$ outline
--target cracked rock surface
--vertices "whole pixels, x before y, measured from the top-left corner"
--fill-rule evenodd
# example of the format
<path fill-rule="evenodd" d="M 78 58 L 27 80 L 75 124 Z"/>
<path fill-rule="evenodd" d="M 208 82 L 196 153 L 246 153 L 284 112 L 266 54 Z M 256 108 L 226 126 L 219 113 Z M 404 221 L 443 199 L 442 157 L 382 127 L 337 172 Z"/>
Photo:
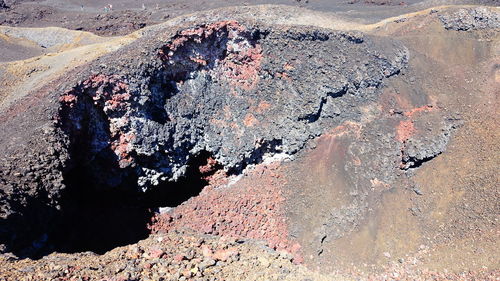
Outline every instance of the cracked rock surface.
<path fill-rule="evenodd" d="M 334 32 L 319 29 L 255 26 L 229 21 L 182 28 L 178 31 L 159 31 L 74 72 L 66 81 L 58 81 L 38 93 L 40 100 L 35 108 L 30 105 L 34 100 L 21 101 L 3 115 L 5 128 L 10 131 L 5 141 L 15 140 L 18 135 L 25 135 L 15 145 L 4 147 L 3 162 L 10 167 L 1 171 L 6 185 L 3 198 L 4 218 L 17 222 L 6 226 L 14 229 L 26 224 L 33 228 L 41 218 L 35 213 L 33 219 L 15 218 L 25 208 L 36 210 L 28 201 L 34 199 L 50 211 L 58 209 L 58 199 L 72 170 L 85 168 L 85 176 L 99 189 L 141 189 L 145 191 L 163 182 L 175 180 L 183 176 L 190 158 L 206 150 L 228 173 L 238 173 L 249 164 L 259 163 L 264 156 L 276 153 L 293 154 L 302 148 L 307 140 L 321 134 L 325 128 L 343 120 L 359 118 L 359 106 L 376 97 L 385 78 L 398 74 L 406 65 L 410 53 L 400 44 L 390 41 L 378 43 L 368 36 L 357 33 Z M 37 116 L 37 122 L 26 124 L 28 128 L 17 132 L 6 128 L 14 122 L 28 116 Z M 19 152 L 23 146 L 37 150 L 37 156 Z M 47 141 L 48 152 L 37 147 Z M 46 159 L 48 164 L 40 165 L 40 159 Z"/>
<path fill-rule="evenodd" d="M 60 126 L 71 136 L 90 136 L 90 140 L 80 139 L 76 141 L 89 143 L 89 147 L 85 149 L 86 144 L 75 145 L 79 150 L 91 150 L 85 157 L 99 159 L 110 142 L 120 169 L 106 174 L 107 185 L 119 185 L 124 170 L 137 176 L 138 185 L 144 189 L 163 181 L 176 178 L 182 175 L 191 156 L 203 150 L 211 153 L 215 159 L 229 171 L 238 172 L 247 165 L 259 162 L 266 153 L 281 153 L 292 154 L 299 150 L 309 138 L 319 135 L 326 124 L 349 118 L 355 118 L 358 109 L 354 105 L 375 97 L 384 78 L 397 74 L 408 60 L 408 52 L 401 46 L 394 46 L 391 54 L 381 54 L 374 43 L 360 34 L 348 34 L 323 31 L 291 30 L 284 32 L 257 27 L 247 28 L 235 22 L 220 22 L 181 31 L 159 50 L 160 65 L 150 65 L 136 71 L 147 75 L 134 76 L 115 74 L 111 77 L 104 75 L 93 76 L 61 97 L 63 104 Z M 112 165 L 93 162 L 92 166 L 99 167 L 100 172 Z M 318 64 L 322 64 L 321 71 L 317 71 Z M 83 159 L 84 164 L 92 159 Z"/>

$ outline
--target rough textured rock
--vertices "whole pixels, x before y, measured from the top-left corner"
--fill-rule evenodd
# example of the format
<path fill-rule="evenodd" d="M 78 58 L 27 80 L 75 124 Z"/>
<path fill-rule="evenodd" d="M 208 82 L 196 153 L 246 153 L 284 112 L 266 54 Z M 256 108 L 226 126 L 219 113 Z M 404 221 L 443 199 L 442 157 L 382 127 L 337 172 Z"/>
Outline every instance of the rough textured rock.
<path fill-rule="evenodd" d="M 220 22 L 181 31 L 160 50 L 161 66 L 143 69 L 151 76 L 124 77 L 100 75 L 91 77 L 62 97 L 63 106 L 61 120 L 62 128 L 71 136 L 78 136 L 81 143 L 74 146 L 80 151 L 90 151 L 83 163 L 96 159 L 91 165 L 101 170 L 110 167 L 109 163 L 99 164 L 99 159 L 111 157 L 103 156 L 108 145 L 118 158 L 114 167 L 120 167 L 106 174 L 107 185 L 116 186 L 125 172 L 138 176 L 138 185 L 144 189 L 163 181 L 177 178 L 183 174 L 191 155 L 207 150 L 229 172 L 237 172 L 249 164 L 259 162 L 264 154 L 280 152 L 293 154 L 303 146 L 306 140 L 321 133 L 320 119 L 337 120 L 356 115 L 356 109 L 343 106 L 364 101 L 375 95 L 383 79 L 399 72 L 409 57 L 403 47 L 395 48 L 393 54 L 387 57 L 378 53 L 377 48 L 359 34 L 347 34 L 322 31 L 292 31 L 280 32 L 256 28 L 249 29 L 235 22 Z M 322 64 L 324 70 L 317 72 L 317 64 Z M 326 50 L 335 50 L 335 55 L 326 54 Z M 90 113 L 90 123 L 82 124 Z M 357 62 L 350 61 L 356 56 Z"/>
<path fill-rule="evenodd" d="M 479 7 L 475 8 L 461 9 L 455 12 L 449 12 L 438 16 L 445 28 L 458 31 L 463 31 L 485 29 L 496 29 L 500 28 L 500 13 L 498 10 L 490 9 L 483 7 Z"/>
<path fill-rule="evenodd" d="M 417 257 L 408 258 L 405 262 L 391 265 L 386 271 L 379 274 L 364 274 L 352 271 L 350 275 L 337 273 L 322 273 L 310 270 L 304 266 L 294 264 L 290 255 L 282 251 L 274 251 L 261 242 L 200 234 L 192 231 L 173 231 L 167 234 L 157 234 L 136 244 L 118 248 L 100 256 L 88 252 L 70 255 L 55 253 L 38 260 L 15 260 L 0 256 L 0 272 L 3 280 L 111 280 L 200 280 L 204 281 L 219 280 L 281 280 L 292 281 L 315 280 L 321 281 L 338 280 L 416 280 L 495 280 L 499 273 L 485 270 L 471 271 L 461 274 L 419 270 L 415 263 L 424 258 L 428 249 L 423 249 Z"/>
<path fill-rule="evenodd" d="M 416 137 L 410 138 L 404 141 L 404 146 L 402 150 L 402 156 L 401 169 L 407 169 L 417 167 L 421 165 L 422 163 L 430 160 L 444 151 L 454 129 L 460 124 L 459 120 L 450 119 L 446 119 L 434 126 L 427 126 L 426 130 L 423 129 L 425 125 L 420 127 L 421 134 Z"/>
<path fill-rule="evenodd" d="M 2 141 L 14 143 L 5 147 L 2 160 L 4 164 L 2 194 L 4 225 L 3 241 L 22 240 L 21 236 L 12 236 L 12 232 L 26 233 L 23 228 L 35 229 L 46 222 L 46 213 L 57 213 L 63 189 L 84 178 L 88 187 L 97 190 L 148 190 L 163 182 L 174 181 L 183 176 L 191 158 L 202 153 L 209 153 L 228 173 L 238 173 L 247 165 L 260 162 L 265 156 L 276 153 L 293 154 L 303 147 L 307 140 L 322 133 L 325 127 L 359 117 L 359 106 L 375 98 L 384 79 L 399 73 L 406 65 L 409 54 L 404 47 L 394 42 L 375 40 L 359 33 L 348 33 L 306 28 L 286 28 L 248 25 L 232 21 L 226 21 L 155 32 L 87 66 L 77 69 L 66 79 L 54 82 L 25 100 L 21 101 L 1 114 L 1 126 L 8 132 Z M 29 231 L 31 237 L 38 233 L 43 241 L 47 233 L 43 231 Z M 24 214 L 24 207 L 35 213 L 32 218 Z M 30 200 L 35 200 L 39 208 L 32 206 Z M 40 165 L 40 159 L 47 161 L 46 165 Z M 12 130 L 21 126 L 28 128 Z"/>
<path fill-rule="evenodd" d="M 284 188 L 286 181 L 281 172 L 279 161 L 271 164 L 261 164 L 251 168 L 239 180 L 233 179 L 221 181 L 212 181 L 211 185 L 204 188 L 200 195 L 187 201 L 179 207 L 157 215 L 152 224 L 152 232 L 169 232 L 175 229 L 189 228 L 201 233 L 265 241 L 272 249 L 285 250 L 294 255 L 295 261 L 302 260 L 298 252 L 301 246 L 289 238 L 287 220 L 285 214 L 285 206 Z"/>
<path fill-rule="evenodd" d="M 5 9 L 9 8 L 5 2 L 4 0 L 0 0 L 0 9 Z"/>

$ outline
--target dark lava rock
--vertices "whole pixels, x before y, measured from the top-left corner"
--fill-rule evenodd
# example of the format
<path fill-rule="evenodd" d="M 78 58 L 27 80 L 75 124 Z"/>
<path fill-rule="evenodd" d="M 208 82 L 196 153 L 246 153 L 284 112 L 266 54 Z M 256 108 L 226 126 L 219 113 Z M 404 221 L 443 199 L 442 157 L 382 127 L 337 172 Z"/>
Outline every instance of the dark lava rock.
<path fill-rule="evenodd" d="M 98 191 L 109 190 L 148 191 L 168 181 L 175 181 L 184 176 L 192 158 L 206 153 L 229 173 L 238 173 L 249 164 L 259 163 L 268 156 L 278 153 L 293 154 L 303 148 L 307 140 L 344 121 L 360 119 L 360 105 L 376 99 L 386 78 L 397 74 L 405 68 L 409 55 L 405 47 L 388 39 L 380 39 L 353 32 L 337 32 L 307 27 L 264 26 L 231 21 L 181 27 L 176 31 L 170 27 L 155 29 L 133 43 L 73 71 L 0 113 L 0 156 L 0 194 L 1 216 L 0 242 L 11 247 L 25 247 L 55 228 L 65 190 L 82 188 Z"/>
<path fill-rule="evenodd" d="M 461 9 L 455 12 L 447 13 L 440 15 L 439 14 L 439 18 L 446 29 L 449 29 L 459 31 L 463 31 L 485 29 L 496 29 L 500 28 L 500 12 L 490 9 L 486 7 L 478 7 L 476 8 Z"/>
<path fill-rule="evenodd" d="M 424 132 L 417 137 L 410 138 L 408 141 L 406 141 L 402 150 L 402 162 L 401 169 L 408 169 L 418 167 L 442 153 L 445 149 L 452 133 L 461 123 L 461 120 L 447 119 L 440 122 L 442 123 L 434 126 L 425 126 L 426 130 L 420 130 Z"/>
<path fill-rule="evenodd" d="M 8 9 L 9 8 L 5 2 L 4 0 L 0 0 L 0 9 Z"/>

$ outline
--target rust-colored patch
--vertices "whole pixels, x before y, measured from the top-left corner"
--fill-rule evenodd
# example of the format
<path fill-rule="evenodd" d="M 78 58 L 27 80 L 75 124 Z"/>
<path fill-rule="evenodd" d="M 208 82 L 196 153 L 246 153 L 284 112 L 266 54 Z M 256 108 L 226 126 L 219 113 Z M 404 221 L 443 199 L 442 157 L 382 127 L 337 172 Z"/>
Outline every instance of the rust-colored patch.
<path fill-rule="evenodd" d="M 418 107 L 406 112 L 404 112 L 404 116 L 408 117 L 408 120 L 403 120 L 397 125 L 396 130 L 396 139 L 400 142 L 404 143 L 405 142 L 416 133 L 416 128 L 415 130 L 414 121 L 411 119 L 415 116 L 413 115 L 423 112 L 428 112 L 432 110 L 433 110 L 433 106 L 429 105 L 425 105 L 425 106 Z"/>
<path fill-rule="evenodd" d="M 110 100 L 106 101 L 106 107 L 112 110 L 121 109 L 125 108 L 126 106 L 125 101 L 127 101 L 129 100 L 131 96 L 128 92 L 123 92 L 125 93 L 120 93 L 114 94 L 112 95 Z"/>
<path fill-rule="evenodd" d="M 183 46 L 188 41 L 192 40 L 200 44 L 202 40 L 207 38 L 216 32 L 226 28 L 231 30 L 234 32 L 229 32 L 229 38 L 233 37 L 235 31 L 244 32 L 246 28 L 235 21 L 221 21 L 206 25 L 203 25 L 199 27 L 187 29 L 180 31 L 174 40 L 170 43 L 166 45 L 168 49 L 167 53 L 165 50 L 161 50 L 160 54 L 163 58 L 167 58 L 173 56 L 168 51 L 176 51 L 178 49 Z"/>
<path fill-rule="evenodd" d="M 404 115 L 411 118 L 414 114 L 422 112 L 428 112 L 432 110 L 433 110 L 433 106 L 429 105 L 425 105 L 425 106 L 418 107 L 404 113 Z"/>
<path fill-rule="evenodd" d="M 221 249 L 214 252 L 211 256 L 214 260 L 226 261 L 229 257 L 237 255 L 238 253 L 237 249 L 234 247 L 233 247 L 226 249 Z"/>
<path fill-rule="evenodd" d="M 230 81 L 232 85 L 237 86 L 245 90 L 249 90 L 254 88 L 260 79 L 258 74 L 260 70 L 261 64 L 263 58 L 261 44 L 256 44 L 255 46 L 241 50 L 242 51 L 230 53 L 223 62 L 223 74 Z"/>
<path fill-rule="evenodd" d="M 92 98 L 94 105 L 102 110 L 107 114 L 112 112 L 123 116 L 114 121 L 109 123 L 110 137 L 110 147 L 118 157 L 120 167 L 128 167 L 133 161 L 132 157 L 128 154 L 130 150 L 130 143 L 135 137 L 134 133 L 124 129 L 131 122 L 125 113 L 130 105 L 129 101 L 131 97 L 128 84 L 123 82 L 120 77 L 113 75 L 96 74 L 98 75 L 93 75 L 59 97 L 59 100 L 62 106 L 62 110 L 59 115 L 67 116 L 64 118 L 70 118 L 70 113 L 79 101 L 79 96 L 87 96 Z M 76 120 L 62 120 L 61 116 L 57 116 L 57 120 L 65 122 L 64 127 L 67 130 L 71 130 L 76 132 L 80 130 Z"/>
<path fill-rule="evenodd" d="M 226 172 L 222 169 L 219 169 L 213 174 L 205 177 L 204 179 L 207 180 L 210 186 L 218 186 L 227 185 L 228 183 L 228 176 Z"/>
<path fill-rule="evenodd" d="M 336 127 L 322 135 L 321 138 L 324 138 L 329 137 L 334 138 L 342 136 L 348 133 L 352 132 L 356 133 L 356 136 L 359 137 L 361 132 L 361 126 L 358 122 L 347 121 L 343 123 L 343 124 Z"/>
<path fill-rule="evenodd" d="M 301 261 L 298 254 L 301 246 L 288 238 L 288 229 L 285 215 L 283 189 L 286 181 L 283 177 L 279 162 L 267 165 L 261 164 L 257 166 L 239 181 L 230 186 L 219 186 L 211 185 L 206 187 L 199 196 L 193 198 L 177 208 L 170 214 L 161 214 L 155 217 L 151 226 L 152 232 L 159 232 L 182 228 L 190 228 L 205 233 L 240 238 L 248 238 L 268 241 L 270 247 L 288 251 L 296 255 L 297 260 Z"/>
<path fill-rule="evenodd" d="M 266 101 L 261 101 L 257 107 L 256 110 L 257 113 L 263 113 L 268 110 L 271 106 L 271 104 Z"/>
<path fill-rule="evenodd" d="M 59 101 L 62 103 L 64 103 L 68 106 L 73 107 L 75 103 L 76 103 L 78 99 L 76 98 L 78 97 L 73 94 L 69 94 L 59 97 Z"/>
<path fill-rule="evenodd" d="M 254 126 L 260 122 L 255 118 L 255 116 L 253 114 L 249 113 L 245 116 L 244 122 L 243 120 L 245 126 L 247 127 L 251 127 Z"/>
<path fill-rule="evenodd" d="M 135 135 L 133 133 L 129 132 L 124 134 L 119 134 L 119 138 L 118 142 L 113 142 L 112 145 L 113 149 L 120 159 L 119 162 L 119 167 L 124 168 L 130 165 L 132 161 L 130 154 L 129 156 L 130 149 L 130 145 L 129 145 L 132 140 L 135 139 Z"/>
<path fill-rule="evenodd" d="M 214 158 L 210 157 L 207 160 L 207 164 L 204 165 L 199 167 L 199 171 L 203 174 L 205 174 L 209 173 L 214 172 L 218 163 Z"/>
<path fill-rule="evenodd" d="M 199 57 L 190 57 L 190 59 L 200 65 L 205 66 L 208 64 L 207 60 L 203 59 Z"/>
<path fill-rule="evenodd" d="M 390 185 L 382 181 L 377 178 L 373 178 L 375 179 L 371 179 L 370 181 L 372 188 L 378 191 L 385 190 L 390 188 Z"/>
<path fill-rule="evenodd" d="M 414 124 L 412 120 L 403 120 L 405 121 L 400 121 L 396 129 L 396 138 L 399 142 L 403 142 L 407 141 L 410 137 L 414 135 L 416 131 Z"/>
<path fill-rule="evenodd" d="M 159 55 L 162 60 L 167 63 L 171 62 L 176 52 L 190 41 L 199 44 L 213 35 L 219 36 L 225 32 L 229 40 L 225 47 L 225 56 L 221 61 L 217 60 L 214 71 L 222 78 L 227 80 L 230 84 L 245 90 L 253 89 L 259 81 L 259 73 L 263 57 L 261 45 L 250 41 L 247 29 L 235 21 L 222 21 L 218 22 L 180 31 L 171 42 L 167 44 L 159 51 Z M 207 59 L 198 55 L 189 57 L 190 60 L 200 65 L 204 66 L 208 65 Z"/>
<path fill-rule="evenodd" d="M 291 81 L 291 77 L 285 72 L 279 72 L 275 73 L 275 76 L 282 79 L 286 80 Z"/>
<path fill-rule="evenodd" d="M 354 165 L 359 166 L 361 166 L 362 163 L 359 157 L 355 156 L 354 156 L 352 160 L 353 160 Z"/>
<path fill-rule="evenodd" d="M 291 64 L 289 63 L 285 63 L 283 68 L 284 68 L 285 71 L 290 71 L 296 68 Z"/>

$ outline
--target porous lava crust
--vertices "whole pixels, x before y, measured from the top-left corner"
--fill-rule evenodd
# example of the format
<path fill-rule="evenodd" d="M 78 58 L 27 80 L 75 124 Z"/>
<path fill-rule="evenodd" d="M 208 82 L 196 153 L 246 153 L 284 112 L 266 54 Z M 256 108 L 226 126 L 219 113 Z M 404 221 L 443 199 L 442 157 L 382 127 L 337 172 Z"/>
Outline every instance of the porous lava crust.
<path fill-rule="evenodd" d="M 229 174 L 238 174 L 248 165 L 262 162 L 264 158 L 279 153 L 291 156 L 304 147 L 306 141 L 347 120 L 361 119 L 360 106 L 376 99 L 385 79 L 401 72 L 408 62 L 409 54 L 406 48 L 396 42 L 376 39 L 359 33 L 331 31 L 301 27 L 263 26 L 231 21 L 213 23 L 182 27 L 178 31 L 166 28 L 152 32 L 131 44 L 69 73 L 67 77 L 53 82 L 4 111 L 0 117 L 0 128 L 6 132 L 0 141 L 7 144 L 2 150 L 1 188 L 2 216 L 2 243 L 18 248 L 37 240 L 37 245 L 44 244 L 49 234 L 46 222 L 57 219 L 64 190 L 73 188 L 70 183 L 75 174 L 86 179 L 91 190 L 115 190 L 144 191 L 153 190 L 163 183 L 177 180 L 184 176 L 190 160 L 203 153 L 208 155 Z"/>
<path fill-rule="evenodd" d="M 303 34 L 291 32 L 287 36 L 297 43 L 294 52 L 285 52 L 286 48 L 277 41 L 272 48 L 268 41 L 274 38 L 268 31 L 250 29 L 230 20 L 179 31 L 158 53 L 162 66 L 151 70 L 151 76 L 146 83 L 133 86 L 142 90 L 130 93 L 129 83 L 135 84 L 132 77 L 107 76 L 102 74 L 91 77 L 60 97 L 63 104 L 60 116 L 63 130 L 70 136 L 86 135 L 88 145 L 76 145 L 79 151 L 90 152 L 84 162 L 104 158 L 106 163 L 93 162 L 92 166 L 99 167 L 99 172 L 111 166 L 120 167 L 106 173 L 106 186 L 119 185 L 125 173 L 137 176 L 137 184 L 144 189 L 183 175 L 191 155 L 207 150 L 227 171 L 238 172 L 248 164 L 259 162 L 264 154 L 278 152 L 293 154 L 301 148 L 306 140 L 321 133 L 318 119 L 342 119 L 342 102 L 355 103 L 374 95 L 383 78 L 399 72 L 408 56 L 401 47 L 391 58 L 385 58 L 365 47 L 364 38 L 353 35 L 323 33 Z M 330 58 L 307 52 L 309 48 L 304 42 L 324 50 L 334 40 L 338 50 L 338 55 Z M 365 65 L 348 64 L 346 58 L 359 47 Z M 317 75 L 311 64 L 311 59 L 328 65 L 324 74 Z M 108 156 L 102 156 L 109 147 L 116 156 L 117 165 L 110 165 Z M 355 114 L 355 110 L 348 110 L 344 114 Z M 316 81 L 307 81 L 308 77 L 314 77 Z M 269 46 L 264 52 L 262 45 Z M 89 117 L 87 122 L 80 119 Z M 337 64 L 342 67 L 335 70 Z"/>

